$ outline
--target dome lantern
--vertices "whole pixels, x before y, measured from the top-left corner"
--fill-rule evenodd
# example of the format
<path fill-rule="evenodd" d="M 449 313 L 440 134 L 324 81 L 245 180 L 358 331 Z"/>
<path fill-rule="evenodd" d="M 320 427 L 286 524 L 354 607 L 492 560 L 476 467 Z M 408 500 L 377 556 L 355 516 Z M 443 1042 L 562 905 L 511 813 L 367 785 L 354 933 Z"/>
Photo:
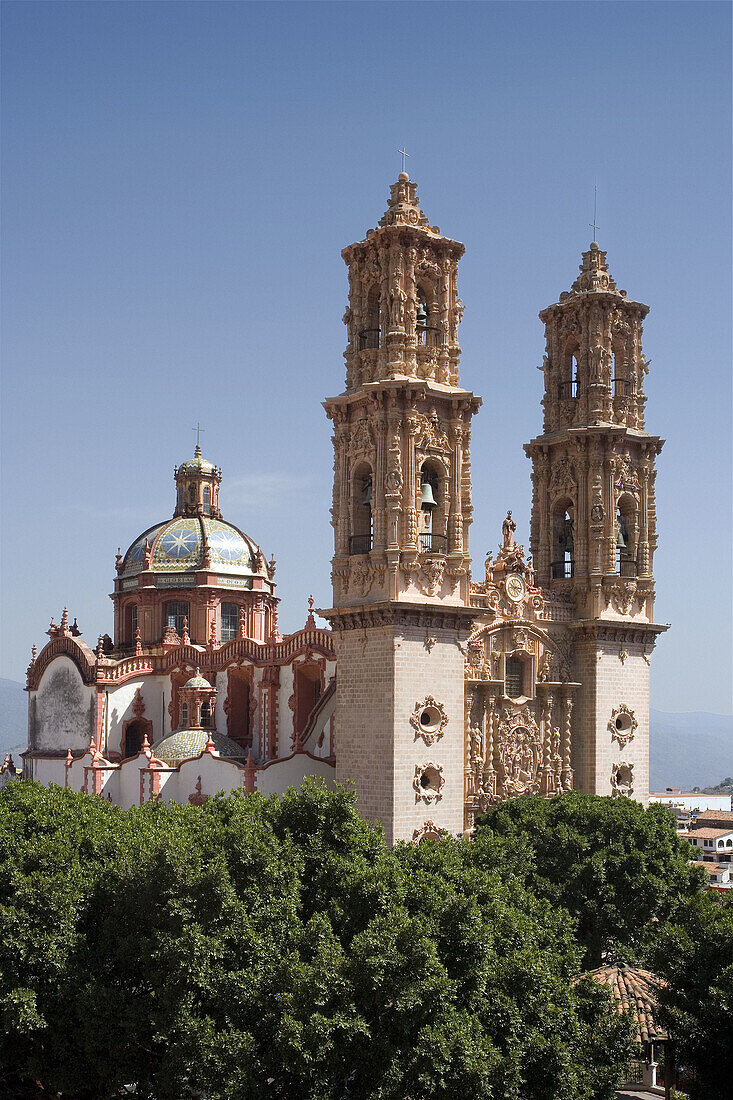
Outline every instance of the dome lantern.
<path fill-rule="evenodd" d="M 177 489 L 175 516 L 188 516 L 200 513 L 218 518 L 222 518 L 219 508 L 219 488 L 222 473 L 221 469 L 203 457 L 200 445 L 197 443 L 193 457 L 174 469 L 174 473 Z"/>

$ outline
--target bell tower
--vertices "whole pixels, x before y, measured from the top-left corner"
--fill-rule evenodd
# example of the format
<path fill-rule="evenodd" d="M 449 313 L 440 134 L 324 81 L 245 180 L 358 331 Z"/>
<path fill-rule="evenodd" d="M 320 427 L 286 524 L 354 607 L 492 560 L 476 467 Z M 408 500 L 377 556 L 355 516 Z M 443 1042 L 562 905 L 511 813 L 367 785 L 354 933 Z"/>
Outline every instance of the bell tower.
<path fill-rule="evenodd" d="M 601 794 L 624 793 L 644 798 L 648 792 L 649 666 L 656 635 L 667 628 L 653 625 L 654 588 L 653 557 L 657 542 L 655 495 L 655 459 L 665 441 L 645 430 L 644 380 L 650 366 L 642 350 L 642 326 L 649 307 L 628 298 L 609 274 L 606 255 L 594 241 L 583 255 L 579 275 L 568 291 L 538 315 L 545 325 L 544 388 L 544 432 L 524 447 L 532 462 L 531 547 L 538 581 L 556 607 L 556 616 L 570 621 L 576 679 L 583 685 L 576 704 L 573 764 L 577 788 Z"/>
<path fill-rule="evenodd" d="M 411 838 L 430 826 L 460 833 L 463 828 L 464 718 L 464 643 L 470 631 L 468 530 L 471 523 L 470 422 L 481 401 L 460 386 L 457 330 L 464 309 L 457 293 L 457 269 L 465 248 L 430 225 L 419 204 L 415 185 L 404 171 L 392 186 L 388 208 L 377 227 L 341 253 L 348 268 L 349 302 L 344 318 L 348 334 L 345 392 L 323 403 L 334 426 L 333 557 L 333 608 L 325 613 L 334 629 L 338 663 L 336 726 L 337 780 L 355 782 L 361 813 L 384 823 L 388 841 Z"/>

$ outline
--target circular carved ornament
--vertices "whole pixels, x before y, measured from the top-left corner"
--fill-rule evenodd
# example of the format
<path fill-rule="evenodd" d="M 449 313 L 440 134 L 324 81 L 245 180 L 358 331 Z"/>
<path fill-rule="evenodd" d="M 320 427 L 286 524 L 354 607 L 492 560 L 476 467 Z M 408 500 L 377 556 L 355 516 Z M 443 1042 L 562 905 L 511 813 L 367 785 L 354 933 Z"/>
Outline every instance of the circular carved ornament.
<path fill-rule="evenodd" d="M 426 744 L 430 745 L 441 736 L 449 720 L 444 705 L 428 695 L 421 701 L 417 701 L 409 720 L 411 725 L 416 731 L 416 736 L 422 736 Z"/>
<path fill-rule="evenodd" d="M 634 737 L 638 724 L 633 711 L 624 702 L 617 707 L 612 709 L 611 716 L 607 727 L 612 739 L 617 741 L 622 747 L 627 745 Z"/>
<path fill-rule="evenodd" d="M 522 600 L 525 594 L 525 584 L 523 578 L 517 574 L 510 574 L 507 578 L 505 584 L 505 590 L 508 598 L 514 602 L 518 602 Z"/>

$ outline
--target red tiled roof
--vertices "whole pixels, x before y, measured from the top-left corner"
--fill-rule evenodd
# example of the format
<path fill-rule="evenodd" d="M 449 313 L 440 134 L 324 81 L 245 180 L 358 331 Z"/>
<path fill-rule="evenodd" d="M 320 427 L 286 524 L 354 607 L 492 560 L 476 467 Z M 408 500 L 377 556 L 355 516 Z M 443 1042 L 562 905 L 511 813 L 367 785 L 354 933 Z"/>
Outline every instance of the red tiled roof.
<path fill-rule="evenodd" d="M 732 834 L 733 832 L 733 827 L 729 828 L 695 828 L 689 835 L 692 837 L 699 837 L 703 839 L 715 839 Z"/>
<path fill-rule="evenodd" d="M 705 810 L 700 812 L 697 817 L 697 821 L 700 825 L 717 827 L 722 828 L 728 827 L 733 830 L 733 810 L 728 811 L 722 810 Z"/>
<path fill-rule="evenodd" d="M 637 1040 L 641 1043 L 667 1039 L 667 1033 L 655 1019 L 657 1008 L 657 991 L 667 983 L 648 971 L 630 967 L 622 963 L 616 966 L 606 966 L 591 971 L 590 975 L 600 983 L 610 988 L 619 1013 L 629 1012 L 633 1015 L 637 1028 Z"/>

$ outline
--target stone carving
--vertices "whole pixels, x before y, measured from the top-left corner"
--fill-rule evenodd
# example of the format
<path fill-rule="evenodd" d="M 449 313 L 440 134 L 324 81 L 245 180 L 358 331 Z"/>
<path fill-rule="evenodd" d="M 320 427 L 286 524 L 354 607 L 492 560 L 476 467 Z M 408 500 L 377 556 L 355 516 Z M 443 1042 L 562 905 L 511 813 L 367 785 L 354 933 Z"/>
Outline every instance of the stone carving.
<path fill-rule="evenodd" d="M 577 483 L 573 467 L 567 458 L 563 458 L 553 470 L 550 480 L 550 490 L 554 493 L 562 492 L 574 493 Z"/>
<path fill-rule="evenodd" d="M 352 455 L 359 453 L 371 451 L 374 445 L 373 432 L 368 420 L 362 419 L 356 423 L 349 446 L 349 453 Z"/>
<path fill-rule="evenodd" d="M 633 794 L 634 786 L 633 763 L 625 761 L 621 761 L 613 765 L 610 782 L 613 796 L 629 796 Z"/>
<path fill-rule="evenodd" d="M 418 575 L 418 584 L 425 595 L 432 597 L 436 595 L 442 586 L 445 568 L 445 563 L 439 559 L 427 559 L 421 563 L 420 572 Z"/>
<path fill-rule="evenodd" d="M 437 637 L 426 634 L 424 641 L 424 647 L 428 653 L 431 653 L 433 648 L 437 641 Z"/>
<path fill-rule="evenodd" d="M 505 713 L 500 723 L 494 749 L 494 758 L 498 760 L 497 795 L 500 798 L 514 797 L 525 793 L 538 793 L 540 789 L 541 737 L 534 717 L 528 709 L 512 709 Z"/>
<path fill-rule="evenodd" d="M 623 615 L 630 615 L 634 609 L 637 599 L 637 586 L 635 581 L 631 580 L 616 582 L 611 585 L 606 598 L 608 604 L 612 605 L 618 614 Z"/>
<path fill-rule="evenodd" d="M 633 492 L 638 492 L 640 484 L 638 475 L 627 458 L 622 456 L 617 456 L 614 461 L 615 480 L 617 492 L 625 490 L 629 490 Z"/>
<path fill-rule="evenodd" d="M 638 724 L 634 712 L 623 702 L 617 707 L 612 709 L 611 716 L 607 727 L 611 735 L 611 739 L 616 741 L 624 748 L 634 737 Z"/>
<path fill-rule="evenodd" d="M 427 745 L 431 745 L 442 736 L 448 721 L 448 716 L 443 704 L 429 694 L 421 701 L 416 701 L 414 709 L 409 719 L 411 725 L 416 732 L 415 737 L 421 736 Z"/>
<path fill-rule="evenodd" d="M 425 839 L 436 840 L 440 839 L 441 835 L 441 830 L 432 820 L 428 820 L 423 823 L 422 827 L 413 831 L 412 843 L 416 845 Z"/>
<path fill-rule="evenodd" d="M 427 805 L 442 799 L 442 793 L 445 783 L 442 766 L 430 761 L 420 765 L 415 765 L 415 773 L 412 786 L 415 792 L 415 802 L 424 801 Z"/>

